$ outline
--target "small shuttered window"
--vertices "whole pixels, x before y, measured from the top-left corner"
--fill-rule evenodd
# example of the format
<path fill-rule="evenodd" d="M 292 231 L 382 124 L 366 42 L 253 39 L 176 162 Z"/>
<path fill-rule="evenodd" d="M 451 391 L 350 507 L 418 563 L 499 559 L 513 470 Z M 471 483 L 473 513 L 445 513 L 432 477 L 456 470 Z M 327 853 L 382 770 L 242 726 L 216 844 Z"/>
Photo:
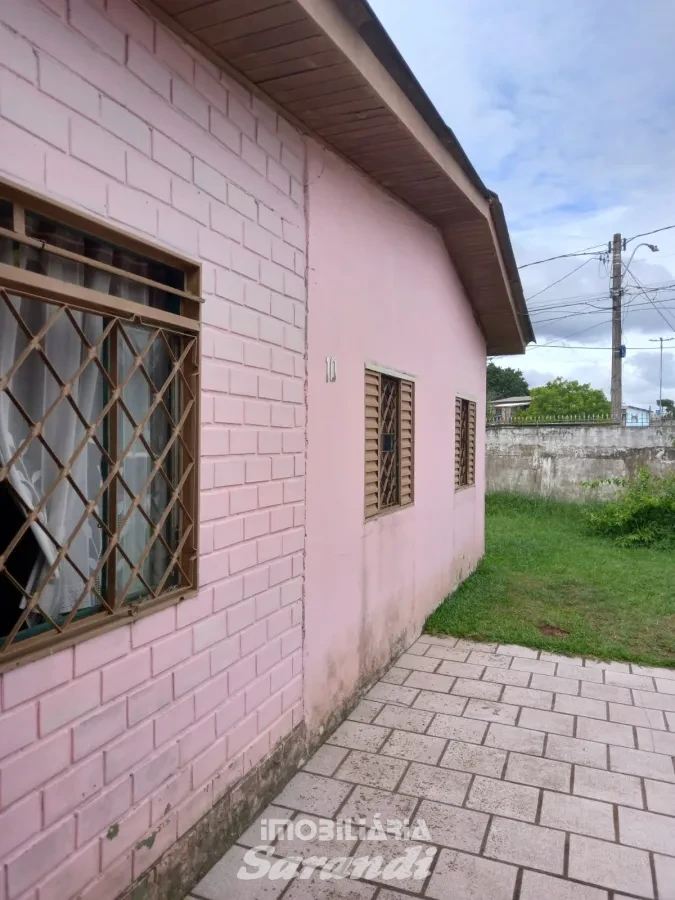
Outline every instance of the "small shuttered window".
<path fill-rule="evenodd" d="M 457 397 L 456 401 L 455 414 L 455 484 L 456 488 L 471 486 L 475 483 L 476 437 L 476 403 L 466 399 Z"/>
<path fill-rule="evenodd" d="M 365 377 L 365 518 L 369 519 L 389 509 L 412 505 L 414 498 L 414 384 L 410 381 L 366 368 Z"/>

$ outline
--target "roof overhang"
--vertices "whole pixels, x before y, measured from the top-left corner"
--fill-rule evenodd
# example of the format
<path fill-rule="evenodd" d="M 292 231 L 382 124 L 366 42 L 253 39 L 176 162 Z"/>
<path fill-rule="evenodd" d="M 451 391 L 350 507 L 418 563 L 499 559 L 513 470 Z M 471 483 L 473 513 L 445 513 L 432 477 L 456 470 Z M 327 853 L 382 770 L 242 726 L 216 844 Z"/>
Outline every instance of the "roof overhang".
<path fill-rule="evenodd" d="M 269 101 L 303 131 L 319 139 L 439 228 L 484 334 L 489 355 L 521 353 L 534 337 L 499 196 L 486 189 L 451 130 L 447 127 L 365 0 L 138 0 L 205 56 Z"/>

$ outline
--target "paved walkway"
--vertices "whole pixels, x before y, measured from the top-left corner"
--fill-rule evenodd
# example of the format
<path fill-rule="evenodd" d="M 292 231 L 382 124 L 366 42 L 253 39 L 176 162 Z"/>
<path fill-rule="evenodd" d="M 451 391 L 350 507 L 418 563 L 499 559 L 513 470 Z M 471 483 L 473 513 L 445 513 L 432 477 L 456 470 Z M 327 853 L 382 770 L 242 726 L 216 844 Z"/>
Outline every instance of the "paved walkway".
<path fill-rule="evenodd" d="M 293 823 L 274 843 L 274 856 L 248 852 L 261 862 L 244 866 L 246 849 L 270 843 L 261 827 L 273 828 L 267 821 L 255 823 L 192 892 L 192 897 L 208 900 L 364 900 L 399 900 L 410 895 L 448 900 L 622 900 L 629 898 L 675 899 L 675 671 L 554 656 L 515 646 L 497 646 L 423 636 L 403 655 L 284 790 L 263 816 Z M 324 880 L 320 856 L 336 862 L 352 856 L 361 879 Z M 238 879 L 239 868 L 252 873 L 269 869 L 264 878 Z M 375 814 L 381 815 L 382 828 L 359 826 L 363 818 L 373 827 Z M 290 880 L 269 878 L 284 871 L 297 874 Z M 303 869 L 301 863 L 282 860 L 316 858 Z M 411 820 L 411 833 L 400 830 L 405 819 Z M 392 832 L 386 840 L 371 840 L 386 830 Z"/>

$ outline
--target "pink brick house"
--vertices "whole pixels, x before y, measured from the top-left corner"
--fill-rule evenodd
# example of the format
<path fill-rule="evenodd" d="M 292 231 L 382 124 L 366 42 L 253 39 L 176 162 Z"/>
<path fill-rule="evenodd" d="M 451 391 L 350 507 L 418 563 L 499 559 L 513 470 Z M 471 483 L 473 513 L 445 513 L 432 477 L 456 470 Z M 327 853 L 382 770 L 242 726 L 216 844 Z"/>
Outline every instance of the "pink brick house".
<path fill-rule="evenodd" d="M 483 552 L 483 438 L 485 357 L 521 351 L 532 335 L 500 202 L 485 187 L 364 2 L 340 0 L 5 0 L 0 7 L 0 842 L 0 900 L 109 900 L 124 895 L 181 898 L 398 651 L 418 634 L 427 614 L 475 565 Z"/>

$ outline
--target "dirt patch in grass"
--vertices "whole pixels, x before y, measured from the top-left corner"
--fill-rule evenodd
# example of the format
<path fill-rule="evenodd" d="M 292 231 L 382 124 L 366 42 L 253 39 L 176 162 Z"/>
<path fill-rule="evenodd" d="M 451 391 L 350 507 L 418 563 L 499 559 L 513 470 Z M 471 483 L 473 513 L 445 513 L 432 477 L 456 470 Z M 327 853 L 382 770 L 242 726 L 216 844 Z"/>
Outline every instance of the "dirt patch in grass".
<path fill-rule="evenodd" d="M 544 625 L 542 626 L 538 626 L 538 629 L 542 635 L 558 637 L 566 636 L 570 633 L 563 629 L 548 625 Z"/>

